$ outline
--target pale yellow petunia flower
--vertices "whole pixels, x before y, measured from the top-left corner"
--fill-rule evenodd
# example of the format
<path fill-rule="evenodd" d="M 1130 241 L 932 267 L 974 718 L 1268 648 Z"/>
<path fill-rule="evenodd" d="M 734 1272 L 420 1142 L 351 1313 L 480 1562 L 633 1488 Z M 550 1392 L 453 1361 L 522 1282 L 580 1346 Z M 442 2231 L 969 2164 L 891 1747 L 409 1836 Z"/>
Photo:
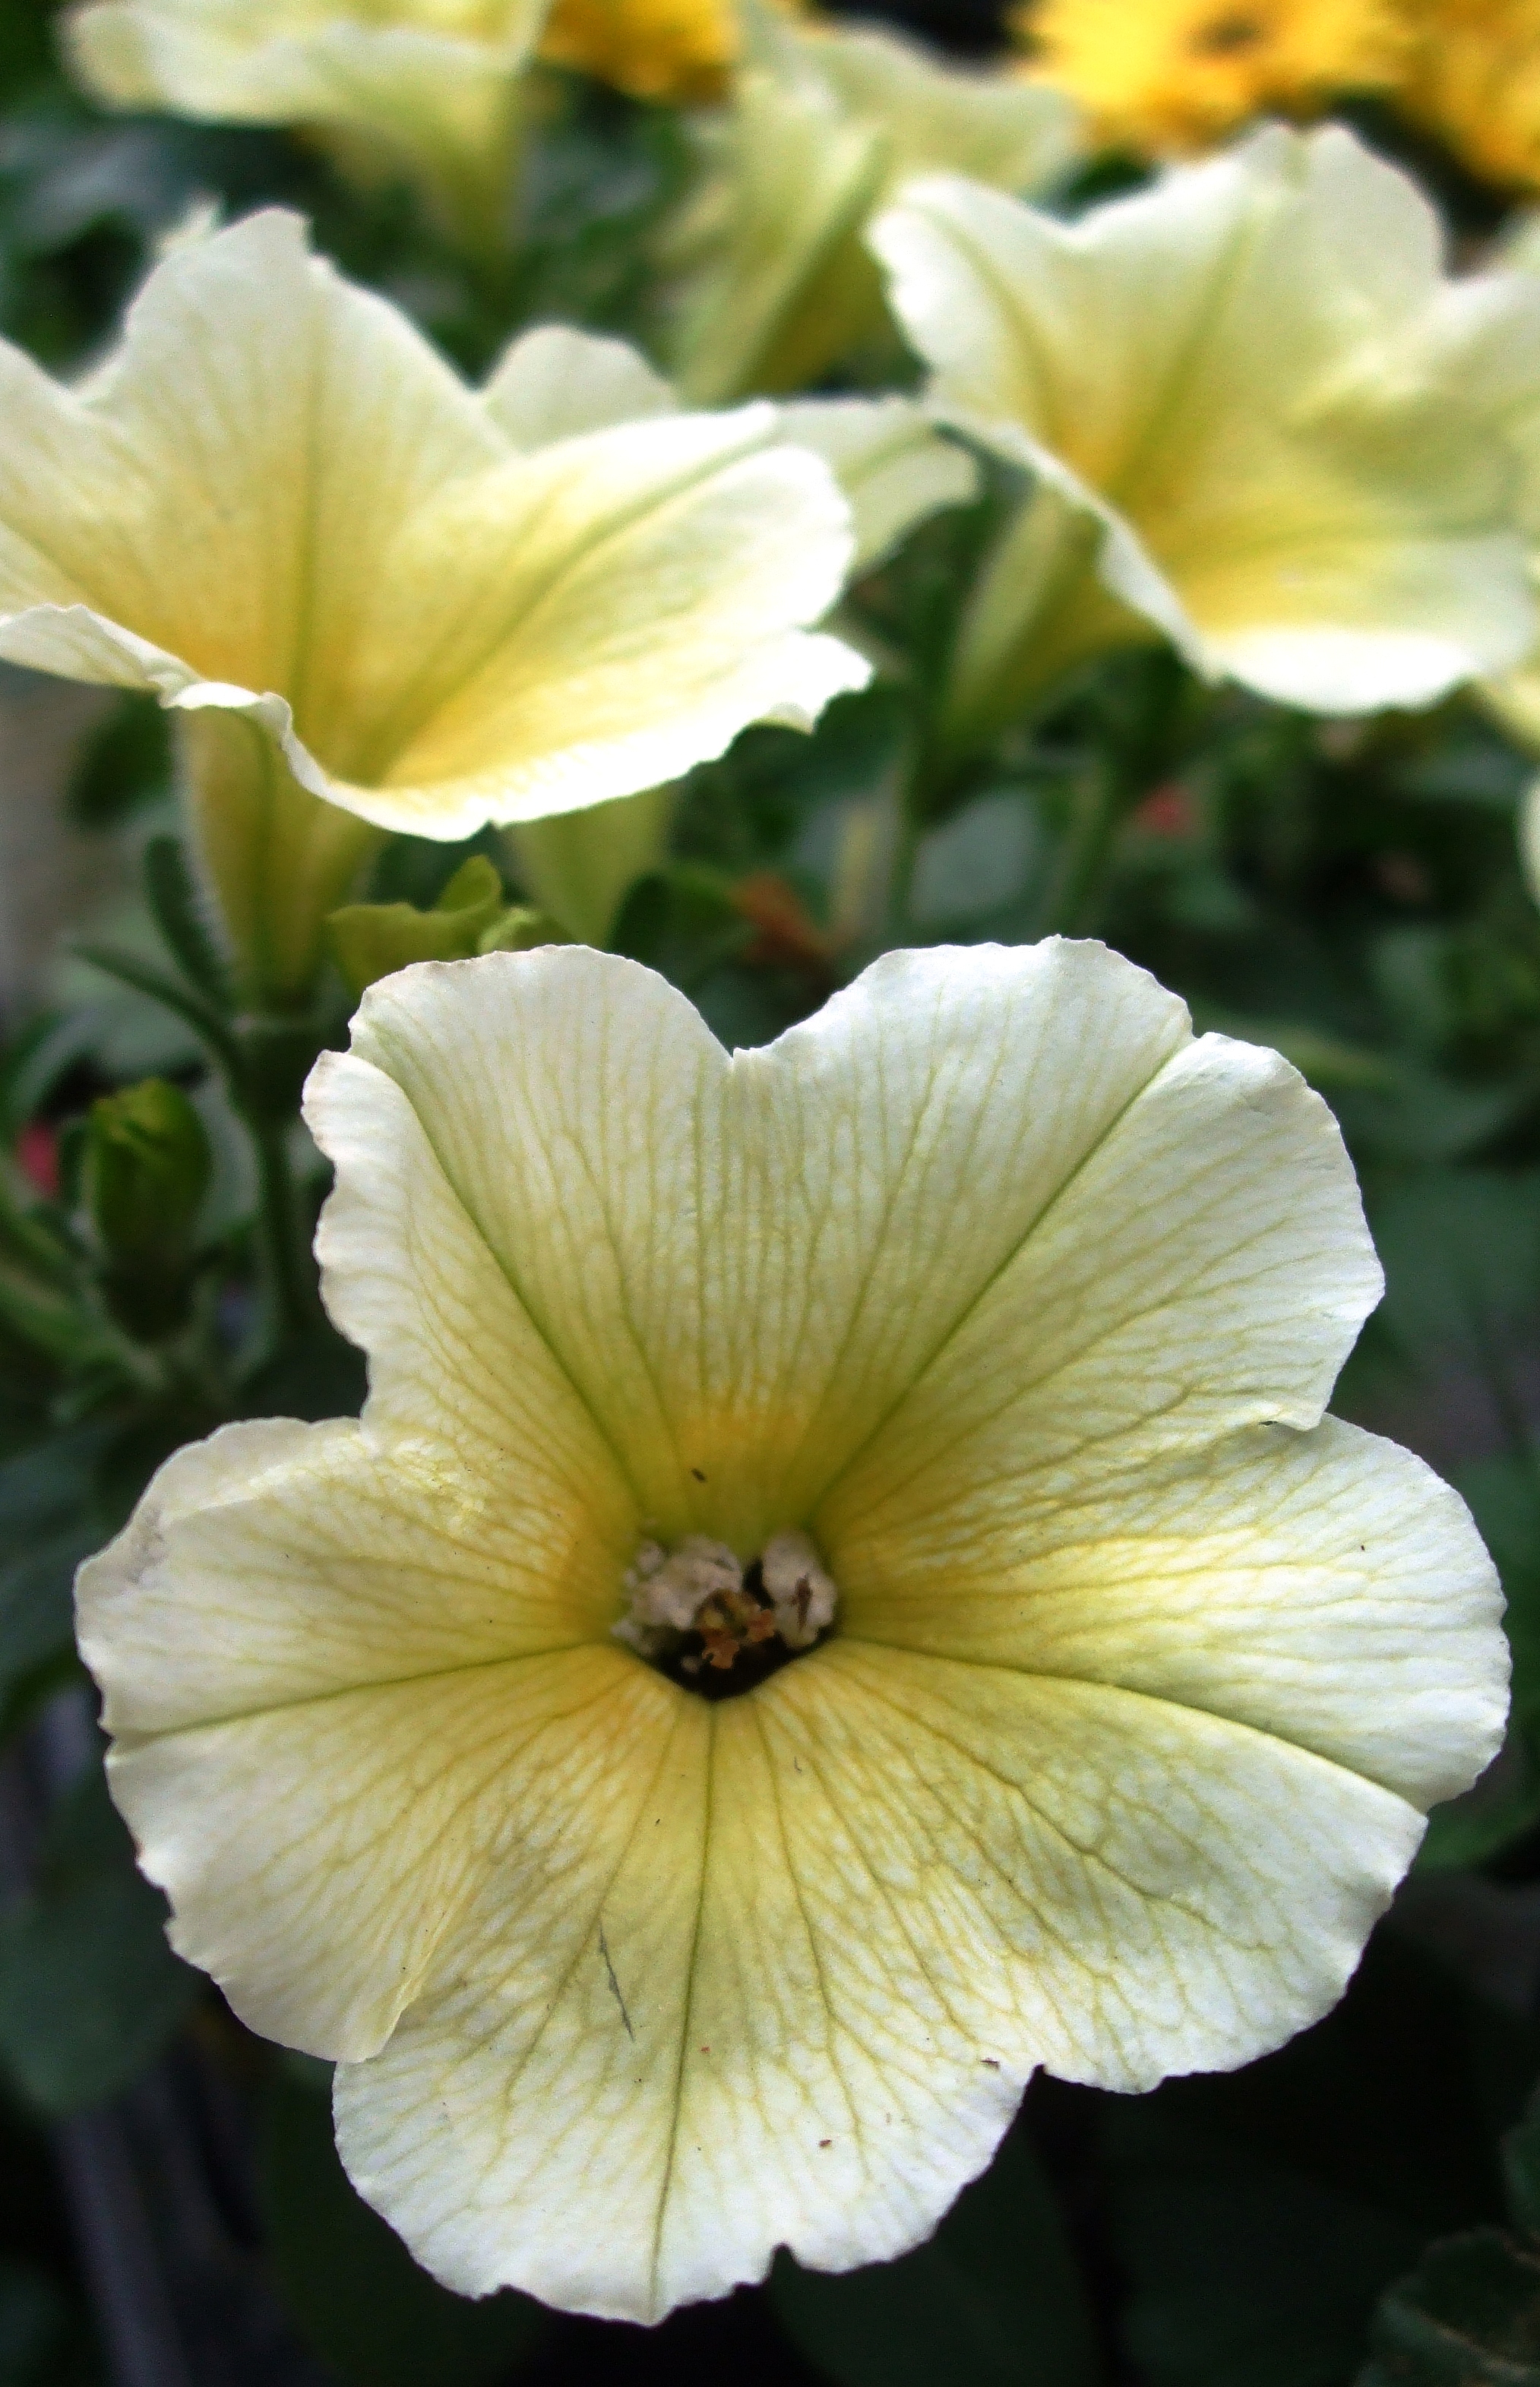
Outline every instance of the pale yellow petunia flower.
<path fill-rule="evenodd" d="M 946 67 L 906 38 L 872 28 L 798 27 L 746 4 L 743 17 L 751 38 L 728 117 L 702 134 L 708 151 L 704 182 L 674 232 L 673 367 L 681 387 L 694 402 L 719 403 L 751 391 L 788 392 L 809 385 L 884 331 L 881 288 L 860 236 L 875 210 L 906 175 L 946 167 L 1013 191 L 1041 187 L 1067 163 L 1076 146 L 1076 119 L 1067 100 L 1004 72 Z"/>
<path fill-rule="evenodd" d="M 1344 92 L 1383 87 L 1396 80 L 1410 47 L 1410 33 L 1397 0 L 1040 0 L 1016 11 L 1016 29 L 1031 52 L 1034 74 L 1078 101 L 1105 142 L 1157 157 L 1204 150 L 1259 113 L 1311 114 Z"/>
<path fill-rule="evenodd" d="M 318 135 L 341 168 L 367 183 L 396 173 L 417 183 L 448 231 L 473 250 L 495 254 L 504 247 L 522 118 L 523 77 L 541 31 L 549 0 L 87 0 L 62 18 L 63 48 L 78 80 L 109 107 L 166 111 L 200 120 L 301 126 Z"/>
<path fill-rule="evenodd" d="M 681 103 L 720 97 L 739 54 L 739 34 L 733 0 L 554 0 L 541 45 L 541 56 L 551 63 L 586 71 L 640 99 Z"/>
<path fill-rule="evenodd" d="M 80 1644 L 105 1693 L 112 1789 L 173 1910 L 173 1939 L 258 2031 L 336 2061 L 335 2114 L 347 2168 L 430 2270 L 473 2294 L 510 2281 L 556 2305 L 642 2320 L 763 2275 L 777 2245 L 831 2270 L 901 2254 L 989 2160 L 1034 2067 L 1120 2090 L 1250 2060 L 1332 2003 L 1420 1839 L 1424 1809 L 1469 1785 L 1501 1738 L 1507 1663 L 1496 1576 L 1460 1500 L 1415 1458 L 1321 1413 L 1337 1370 L 1382 1284 L 1344 1149 L 1327 1109 L 1278 1055 L 1191 1030 L 1181 1003 L 1101 946 L 893 954 L 770 1049 L 727 1057 L 684 997 L 629 962 L 573 949 L 419 966 L 379 983 L 310 1082 L 307 1116 L 339 1175 L 319 1237 L 331 1314 L 371 1354 L 371 1397 L 360 1421 L 240 1423 L 173 1457 L 79 1586 Z"/>
<path fill-rule="evenodd" d="M 957 177 L 909 184 L 873 232 L 908 339 L 932 368 L 932 409 L 1035 478 L 966 611 L 953 660 L 945 736 L 962 747 L 985 740 L 1071 666 L 1120 643 L 1166 637 L 1208 676 L 1231 676 L 1280 701 L 1331 714 L 1420 704 L 1525 650 L 1534 622 L 1517 520 L 1519 466 L 1494 391 L 1522 377 L 1540 389 L 1540 285 L 1512 271 L 1454 281 L 1445 274 L 1439 221 L 1410 182 L 1336 127 L 1306 135 L 1270 127 L 1222 158 L 1171 171 L 1151 191 L 1102 207 L 1071 226 Z"/>
<path fill-rule="evenodd" d="M 774 407 L 590 426 L 581 391 L 571 391 L 570 432 L 528 452 L 499 423 L 499 379 L 468 389 L 399 312 L 309 255 L 299 220 L 271 211 L 169 258 L 134 303 L 119 352 L 80 389 L 59 386 L 18 349 L 0 346 L 7 435 L 0 474 L 0 656 L 71 677 L 152 690 L 179 714 L 199 840 L 240 954 L 267 1001 L 304 992 L 316 962 L 322 926 L 373 828 L 457 840 L 485 822 L 535 819 L 648 789 L 717 753 L 749 723 L 768 717 L 809 726 L 831 694 L 865 683 L 868 667 L 837 639 L 807 632 L 839 597 L 853 549 L 850 511 L 826 462 L 789 440 Z"/>

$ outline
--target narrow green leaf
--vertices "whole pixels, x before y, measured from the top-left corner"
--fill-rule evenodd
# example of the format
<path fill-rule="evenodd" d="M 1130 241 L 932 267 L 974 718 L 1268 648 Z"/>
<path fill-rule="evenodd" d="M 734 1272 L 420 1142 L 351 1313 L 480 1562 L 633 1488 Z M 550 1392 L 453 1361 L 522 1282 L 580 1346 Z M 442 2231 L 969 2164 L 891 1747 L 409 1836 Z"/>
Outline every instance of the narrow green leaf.
<path fill-rule="evenodd" d="M 194 989 L 222 1015 L 234 1008 L 228 972 L 206 923 L 205 908 L 191 872 L 182 842 L 173 836 L 161 836 L 149 840 L 144 854 L 145 884 L 150 909 L 166 943 Z"/>
<path fill-rule="evenodd" d="M 215 1009 L 166 975 L 119 949 L 82 944 L 73 948 L 77 958 L 161 1004 L 186 1022 L 232 1077 L 239 1077 L 242 1056 L 227 1022 Z"/>

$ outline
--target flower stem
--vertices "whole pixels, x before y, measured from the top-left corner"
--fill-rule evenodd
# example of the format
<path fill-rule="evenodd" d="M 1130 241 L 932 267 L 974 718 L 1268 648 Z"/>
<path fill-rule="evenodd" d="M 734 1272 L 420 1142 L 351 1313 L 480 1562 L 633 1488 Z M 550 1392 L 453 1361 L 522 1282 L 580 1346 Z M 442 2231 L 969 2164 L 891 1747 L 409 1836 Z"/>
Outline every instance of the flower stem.
<path fill-rule="evenodd" d="M 912 899 L 914 879 L 924 827 L 907 784 L 900 790 L 897 819 L 889 876 L 885 941 L 889 947 L 902 946 L 913 941 Z"/>
<path fill-rule="evenodd" d="M 1125 775 L 1114 756 L 1104 754 L 1089 768 L 1075 793 L 1062 856 L 1044 903 L 1040 932 L 1044 935 L 1082 933 L 1093 920 L 1126 797 Z"/>
<path fill-rule="evenodd" d="M 287 1150 L 287 1119 L 246 1106 L 242 1111 L 251 1139 L 258 1169 L 259 1248 L 264 1286 L 266 1335 L 271 1350 L 304 1335 L 320 1317 L 319 1297 L 302 1231 L 299 1202 Z"/>
<path fill-rule="evenodd" d="M 884 943 L 889 949 L 914 942 L 913 888 L 922 841 L 935 822 L 937 811 L 951 791 L 956 773 L 948 765 L 928 726 L 916 738 L 899 777 L 895 794 L 896 821 L 889 870 Z"/>

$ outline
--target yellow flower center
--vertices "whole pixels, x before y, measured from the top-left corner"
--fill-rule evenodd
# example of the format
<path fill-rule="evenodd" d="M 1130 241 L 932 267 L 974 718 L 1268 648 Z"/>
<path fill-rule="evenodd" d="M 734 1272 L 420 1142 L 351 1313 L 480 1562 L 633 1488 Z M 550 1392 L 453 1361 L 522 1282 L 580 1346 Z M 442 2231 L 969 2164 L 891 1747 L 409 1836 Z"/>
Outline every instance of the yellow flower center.
<path fill-rule="evenodd" d="M 682 1686 L 713 1699 L 747 1692 L 794 1657 L 814 1648 L 832 1631 L 838 1604 L 838 1590 L 806 1534 L 789 1529 L 770 1535 L 763 1550 L 745 1564 L 726 1545 L 700 1534 L 688 1535 L 670 1550 L 650 1540 L 643 1541 L 623 1582 L 627 1608 L 613 1629 L 614 1636 Z"/>

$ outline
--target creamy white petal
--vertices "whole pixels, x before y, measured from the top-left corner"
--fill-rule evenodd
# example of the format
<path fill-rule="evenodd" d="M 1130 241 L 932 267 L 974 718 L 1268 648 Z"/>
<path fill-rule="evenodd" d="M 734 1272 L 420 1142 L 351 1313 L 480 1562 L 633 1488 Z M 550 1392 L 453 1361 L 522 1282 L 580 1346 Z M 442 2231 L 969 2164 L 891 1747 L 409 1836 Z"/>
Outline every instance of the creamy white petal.
<path fill-rule="evenodd" d="M 1339 1993 L 1421 1833 L 1421 1818 L 1390 1793 L 1244 1728 L 1096 1686 L 1043 1682 L 841 1641 L 714 1711 L 680 1694 L 675 1732 L 627 1744 L 595 1716 L 579 1798 L 533 1788 L 543 1883 L 490 1874 L 441 1956 L 440 1977 L 376 2059 L 337 2076 L 338 2143 L 354 2179 L 437 2276 L 471 2293 L 510 2281 L 561 2305 L 641 2320 L 764 2274 L 778 2243 L 813 2267 L 837 2269 L 898 2254 L 918 2241 L 991 2153 L 1035 2065 L 1124 2090 L 1148 2087 L 1167 2070 L 1243 2062 L 1320 2013 Z"/>
<path fill-rule="evenodd" d="M 1034 1458 L 1065 1466 L 1085 1440 L 1117 1429 L 1153 1456 L 1267 1417 L 1313 1424 L 1380 1281 L 1341 1141 L 1324 1106 L 1278 1056 L 1213 1037 L 1193 1046 L 1181 1004 L 1105 948 L 1052 941 L 1041 947 L 890 955 L 776 1046 L 727 1061 L 686 1001 L 632 965 L 599 955 L 507 956 L 495 1002 L 485 965 L 425 966 L 371 991 L 354 1026 L 354 1049 L 399 1083 L 452 1181 L 611 1439 L 630 1454 L 638 1501 L 666 1534 L 704 1531 L 745 1548 L 809 1509 L 881 1426 L 871 1464 L 906 1466 L 958 1441 L 1024 1382 L 1019 1320 L 1031 1317 L 1025 1383 L 1041 1385 Z M 948 1265 L 916 1275 L 914 1258 L 946 1219 Z M 503 1089 L 494 1114 L 480 1090 Z"/>
<path fill-rule="evenodd" d="M 779 407 L 780 432 L 789 444 L 808 448 L 827 461 L 852 509 L 856 540 L 855 569 L 866 569 L 882 559 L 917 522 L 941 506 L 969 501 L 978 491 L 978 467 L 963 446 L 940 436 L 915 402 L 891 395 L 876 400 L 851 398 L 792 400 Z M 483 390 L 488 410 L 517 448 L 526 452 L 583 432 L 682 411 L 682 400 L 637 351 L 624 342 L 559 326 L 545 326 L 522 335 L 508 349 Z"/>
<path fill-rule="evenodd" d="M 886 335 L 879 288 L 858 235 L 875 208 L 903 176 L 947 168 L 1009 189 L 1039 188 L 1067 164 L 1076 145 L 1073 112 L 1060 96 L 1009 71 L 950 67 L 891 30 L 802 27 L 773 10 L 749 6 L 740 10 L 749 39 L 731 116 L 710 137 L 704 183 L 675 237 L 688 262 L 679 299 L 676 350 L 682 381 L 695 398 L 718 400 L 753 389 L 791 390 L 816 383 L 831 363 Z"/>
<path fill-rule="evenodd" d="M 681 410 L 673 386 L 649 365 L 640 353 L 624 341 L 560 325 L 546 325 L 523 333 L 507 347 L 484 386 L 483 398 L 491 416 L 517 449 L 529 452 L 582 433 Z"/>
<path fill-rule="evenodd" d="M 832 694 L 865 684 L 869 667 L 839 642 L 790 628 L 827 613 L 840 590 L 852 549 L 850 512 L 826 465 L 807 452 L 776 446 L 775 411 L 761 407 L 718 417 L 683 414 L 616 426 L 548 447 L 423 509 L 402 530 L 358 644 L 356 706 L 376 725 L 382 786 L 350 791 L 351 806 L 385 827 L 411 829 L 437 818 L 461 835 L 478 821 L 534 818 L 640 791 L 720 752 L 748 722 L 772 717 L 809 727 Z M 437 596 L 424 622 L 424 591 Z"/>
<path fill-rule="evenodd" d="M 844 350 L 881 325 L 880 289 L 860 245 L 860 231 L 881 198 L 888 168 L 882 128 L 863 120 L 845 120 L 829 95 L 817 85 L 753 69 L 738 75 L 733 116 L 719 138 L 716 172 L 706 195 L 713 220 L 676 299 L 671 359 L 680 386 L 695 403 L 721 403 L 752 390 L 789 391 L 816 381 Z"/>
<path fill-rule="evenodd" d="M 344 625 L 367 607 L 401 520 L 455 479 L 500 463 L 509 451 L 474 398 L 393 308 L 341 281 L 308 253 L 298 219 L 271 210 L 170 258 L 152 276 L 128 315 L 123 343 L 105 370 L 76 392 L 53 382 L 14 348 L 0 347 L 0 380 L 10 434 L 0 467 L 0 607 L 8 617 L 31 604 L 84 603 L 109 624 L 177 657 L 187 681 L 288 698 L 303 714 L 306 739 L 344 768 Z M 18 654 L 26 625 L 0 622 L 0 652 Z"/>
<path fill-rule="evenodd" d="M 1496 1574 L 1461 1498 L 1411 1454 L 1330 1417 L 1306 1434 L 1274 1425 L 1253 1429 L 1171 1462 L 1120 1471 L 1117 1444 L 1097 1441 L 1082 1452 L 1079 1480 L 1043 1479 L 1016 1441 L 1017 1412 L 1007 1407 L 959 1464 L 941 1462 L 862 1508 L 860 1492 L 836 1497 L 842 1522 L 825 1524 L 825 1551 L 842 1585 L 845 1627 L 857 1637 L 1033 1675 L 1106 1683 L 1243 1722 L 1375 1780 L 1422 1809 L 1466 1788 L 1499 1746 L 1507 1708 L 1508 1664 Z"/>
<path fill-rule="evenodd" d="M 1063 93 L 999 68 L 978 69 L 941 58 L 890 26 L 816 24 L 800 29 L 793 19 L 775 28 L 783 53 L 793 44 L 801 52 L 802 72 L 818 77 L 850 116 L 881 125 L 888 145 L 892 180 L 943 167 L 995 187 L 1017 191 L 1041 187 L 1071 164 L 1080 145 L 1077 111 Z"/>
<path fill-rule="evenodd" d="M 623 1737 L 634 1715 L 651 1721 L 670 1687 L 632 1661 L 590 1645 L 520 1659 L 487 1660 L 143 1739 L 120 1737 L 107 1762 L 113 1797 L 135 1834 L 143 1870 L 166 1889 L 173 1909 L 171 1944 L 219 1980 L 234 2009 L 254 2030 L 322 2056 L 357 2060 L 379 2050 L 424 1990 L 457 1963 L 456 1934 L 493 1881 L 506 1885 L 542 1862 L 540 1800 L 586 1789 L 581 1733 L 588 1717 Z"/>
<path fill-rule="evenodd" d="M 920 1474 L 952 1497 L 995 1483 L 1002 1470 L 1032 1474 L 1040 1497 L 1071 1497 L 1088 1466 L 1142 1464 L 1255 1423 L 1317 1424 L 1339 1369 L 1383 1286 L 1340 1135 L 1326 1105 L 1277 1053 L 1208 1035 L 1178 1052 L 1112 1124 L 989 1276 L 829 1494 L 820 1520 L 830 1538 Z"/>
<path fill-rule="evenodd" d="M 566 1647 L 605 1632 L 615 1605 L 615 1572 L 635 1547 L 636 1515 L 592 1436 L 562 1453 L 550 1428 L 543 1448 L 534 1429 L 514 1458 L 491 1446 L 390 1436 L 351 1420 L 309 1426 L 281 1419 L 237 1424 L 180 1452 L 158 1471 L 128 1529 L 82 1570 L 79 1588 L 80 1641 L 105 1692 L 107 1727 L 121 1737 L 173 1733 L 378 1685 L 394 1685 Z"/>
<path fill-rule="evenodd" d="M 919 522 L 944 506 L 968 503 L 978 495 L 979 476 L 976 461 L 960 444 L 940 438 L 917 405 L 899 396 L 872 400 L 813 399 L 787 401 L 779 410 L 783 434 L 792 443 L 809 448 L 827 461 L 852 506 L 856 536 L 855 571 L 868 570 L 885 558 Z"/>

